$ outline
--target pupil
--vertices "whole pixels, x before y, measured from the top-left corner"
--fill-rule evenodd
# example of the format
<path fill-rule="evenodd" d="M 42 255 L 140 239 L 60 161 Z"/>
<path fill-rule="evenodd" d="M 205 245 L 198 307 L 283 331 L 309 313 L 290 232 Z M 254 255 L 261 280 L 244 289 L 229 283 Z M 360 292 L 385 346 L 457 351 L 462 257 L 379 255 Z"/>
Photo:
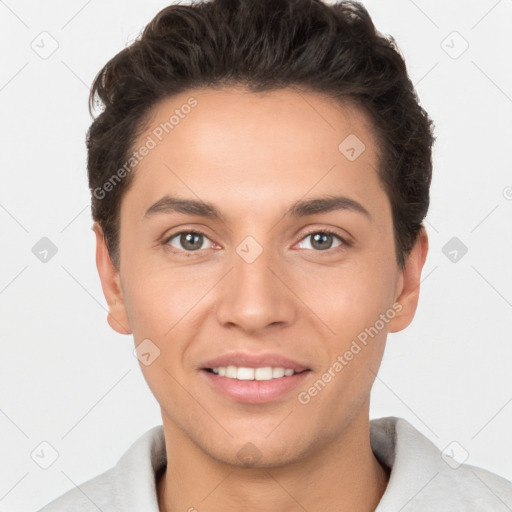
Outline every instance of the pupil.
<path fill-rule="evenodd" d="M 330 242 L 332 241 L 332 235 L 331 235 L 327 233 L 318 233 L 313 236 L 313 246 L 320 249 L 327 249 L 329 248 L 331 244 L 327 243 L 327 246 L 322 246 L 322 242 L 326 243 L 325 242 L 325 241 Z M 316 245 L 318 241 L 319 245 L 320 246 L 314 246 Z"/>
<path fill-rule="evenodd" d="M 197 233 L 188 233 L 186 234 L 181 236 L 181 241 L 183 246 L 192 250 L 196 250 L 201 248 L 202 242 L 201 235 Z M 193 241 L 194 237 L 197 237 L 195 244 Z"/>

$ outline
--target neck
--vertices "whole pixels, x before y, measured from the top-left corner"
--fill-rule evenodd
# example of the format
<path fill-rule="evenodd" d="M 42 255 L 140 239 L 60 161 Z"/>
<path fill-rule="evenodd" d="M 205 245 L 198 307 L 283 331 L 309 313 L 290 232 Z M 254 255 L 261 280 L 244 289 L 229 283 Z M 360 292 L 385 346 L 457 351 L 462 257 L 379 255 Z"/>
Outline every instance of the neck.
<path fill-rule="evenodd" d="M 311 512 L 323 510 L 349 510 L 353 512 L 369 512 L 375 510 L 387 486 L 390 470 L 375 458 L 370 446 L 368 409 L 348 425 L 343 432 L 320 449 L 299 459 L 293 464 L 268 468 L 242 468 L 223 463 L 213 459 L 195 445 L 172 423 L 164 423 L 168 465 L 157 483 L 159 508 L 161 512 L 173 512 L 185 510 L 207 512 L 222 510 L 237 510 L 243 507 L 257 512 L 304 510 Z"/>

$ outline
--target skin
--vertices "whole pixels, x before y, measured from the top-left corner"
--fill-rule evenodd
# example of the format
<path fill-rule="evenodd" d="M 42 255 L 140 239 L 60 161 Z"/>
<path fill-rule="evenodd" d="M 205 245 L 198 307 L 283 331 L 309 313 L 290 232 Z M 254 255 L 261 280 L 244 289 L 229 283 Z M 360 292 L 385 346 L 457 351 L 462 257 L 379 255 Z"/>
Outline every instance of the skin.
<path fill-rule="evenodd" d="M 140 367 L 161 408 L 169 464 L 157 486 L 160 510 L 170 512 L 195 509 L 200 512 L 247 509 L 261 511 L 374 510 L 385 490 L 390 470 L 378 462 L 371 449 L 369 434 L 370 392 L 383 355 L 387 333 L 400 331 L 410 324 L 417 308 L 421 273 L 428 249 L 427 235 L 422 229 L 402 271 L 396 263 L 390 202 L 377 176 L 377 147 L 369 118 L 358 107 L 336 103 L 324 95 L 287 89 L 258 94 L 232 87 L 219 90 L 197 88 L 157 104 L 146 131 L 140 135 L 135 148 L 192 95 L 199 103 L 136 167 L 134 181 L 121 202 L 120 269 L 112 265 L 99 224 L 93 225 L 97 238 L 97 266 L 109 309 L 108 322 L 119 333 L 132 334 L 136 345 L 149 338 L 161 352 L 150 365 Z M 241 403 L 218 393 L 205 381 L 197 368 L 208 359 L 233 351 L 280 354 L 305 364 L 311 369 L 301 386 L 276 401 L 258 405 Z M 299 403 L 297 393 L 306 390 L 351 346 L 351 342 L 394 304 L 401 304 L 401 311 L 306 405 Z M 351 210 L 330 211 L 296 219 L 283 216 L 293 202 L 328 195 L 345 195 L 364 205 L 372 218 Z M 225 215 L 223 221 L 170 211 L 145 217 L 146 210 L 166 194 L 213 203 Z M 337 147 L 349 134 L 356 134 L 367 149 L 352 162 Z M 247 236 L 252 236 L 264 250 L 253 263 L 246 262 L 235 250 Z M 205 234 L 200 250 L 194 252 L 179 235 L 166 243 L 169 236 L 195 228 Z M 330 248 L 320 250 L 309 233 L 328 228 L 336 231 Z M 252 443 L 260 454 L 251 466 L 236 455 L 248 443 Z M 352 243 L 345 246 L 336 235 Z"/>

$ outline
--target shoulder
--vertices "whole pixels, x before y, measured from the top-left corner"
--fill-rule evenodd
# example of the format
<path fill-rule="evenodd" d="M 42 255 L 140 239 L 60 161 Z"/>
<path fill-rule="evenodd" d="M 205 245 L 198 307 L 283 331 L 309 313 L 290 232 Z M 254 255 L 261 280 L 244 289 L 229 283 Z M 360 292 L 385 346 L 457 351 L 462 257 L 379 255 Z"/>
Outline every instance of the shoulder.
<path fill-rule="evenodd" d="M 454 445 L 454 450 L 449 449 L 443 452 L 424 435 L 403 418 L 385 417 L 371 421 L 370 431 L 372 448 L 377 458 L 391 469 L 389 483 L 376 512 L 383 512 L 397 508 L 405 512 L 433 510 L 474 512 L 487 510 L 510 512 L 512 508 L 512 482 L 487 470 L 471 465 L 457 462 L 457 450 L 465 450 L 461 445 Z"/>
<path fill-rule="evenodd" d="M 162 425 L 158 425 L 149 430 L 136 440 L 122 456 L 114 467 L 76 486 L 43 507 L 37 512 L 67 512 L 71 510 L 83 512 L 110 512 L 142 509 L 148 512 L 158 512 L 155 476 L 166 465 L 165 443 Z"/>
<path fill-rule="evenodd" d="M 74 510 L 82 512 L 98 512 L 98 510 L 113 510 L 107 507 L 112 498 L 112 491 L 116 480 L 115 467 L 87 481 L 76 486 L 55 499 L 39 510 L 38 512 L 61 512 Z"/>

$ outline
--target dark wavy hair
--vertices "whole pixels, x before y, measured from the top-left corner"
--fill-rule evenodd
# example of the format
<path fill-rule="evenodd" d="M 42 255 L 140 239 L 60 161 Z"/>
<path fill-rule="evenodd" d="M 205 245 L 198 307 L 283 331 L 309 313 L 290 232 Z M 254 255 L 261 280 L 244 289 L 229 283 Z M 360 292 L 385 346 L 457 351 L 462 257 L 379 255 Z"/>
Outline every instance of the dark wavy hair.
<path fill-rule="evenodd" d="M 378 174 L 391 203 L 397 264 L 402 268 L 416 240 L 429 206 L 429 192 L 432 170 L 433 123 L 420 104 L 399 49 L 393 38 L 377 32 L 367 10 L 355 1 L 342 1 L 328 5 L 319 0 L 213 0 L 182 4 L 173 4 L 159 11 L 135 41 L 109 60 L 96 76 L 90 92 L 89 111 L 92 117 L 97 104 L 102 111 L 93 121 L 87 133 L 88 175 L 92 199 L 92 217 L 102 227 L 112 263 L 119 269 L 119 236 L 121 199 L 133 180 L 134 172 L 125 173 L 113 186 L 105 187 L 126 163 L 153 110 L 160 101 L 192 88 L 205 87 L 218 88 L 240 85 L 256 92 L 292 87 L 305 91 L 322 93 L 341 102 L 351 102 L 364 110 L 372 119 L 379 146 Z"/>

